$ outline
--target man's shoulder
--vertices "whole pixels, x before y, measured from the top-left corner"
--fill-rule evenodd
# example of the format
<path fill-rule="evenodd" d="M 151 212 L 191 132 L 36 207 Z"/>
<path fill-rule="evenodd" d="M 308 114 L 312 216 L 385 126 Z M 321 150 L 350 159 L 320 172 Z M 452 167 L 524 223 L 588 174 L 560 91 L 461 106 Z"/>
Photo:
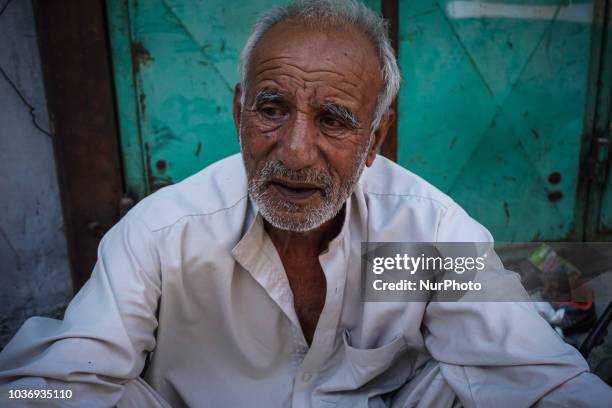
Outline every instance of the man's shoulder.
<path fill-rule="evenodd" d="M 200 171 L 178 183 L 158 190 L 142 200 L 130 211 L 131 215 L 139 218 L 152 230 L 158 230 L 174 224 L 185 217 L 221 215 L 225 212 L 246 206 L 247 198 L 247 181 L 243 163 L 240 154 L 235 154 L 212 164 Z"/>
<path fill-rule="evenodd" d="M 376 157 L 372 166 L 364 171 L 361 183 L 361 187 L 364 194 L 370 196 L 390 199 L 394 199 L 398 198 L 414 202 L 428 202 L 445 209 L 454 204 L 454 201 L 447 195 L 422 178 L 392 161 L 380 155 Z"/>
<path fill-rule="evenodd" d="M 365 172 L 359 185 L 366 201 L 371 225 L 376 225 L 378 235 L 370 234 L 380 241 L 393 241 L 488 242 L 493 241 L 490 233 L 480 224 L 473 219 L 451 198 L 422 178 L 379 155 L 372 166 Z M 404 229 L 403 225 L 411 225 Z"/>

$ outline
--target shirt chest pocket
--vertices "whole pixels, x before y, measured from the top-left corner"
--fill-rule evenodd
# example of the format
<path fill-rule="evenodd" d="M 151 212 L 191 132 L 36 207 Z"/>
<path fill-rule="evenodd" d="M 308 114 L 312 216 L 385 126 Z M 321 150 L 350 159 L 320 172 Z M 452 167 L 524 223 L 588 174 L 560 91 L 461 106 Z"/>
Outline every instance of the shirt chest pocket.
<path fill-rule="evenodd" d="M 402 375 L 395 375 L 397 371 L 400 360 L 404 360 L 403 356 L 407 348 L 407 344 L 403 336 L 399 335 L 389 342 L 375 348 L 360 348 L 353 345 L 349 331 L 345 330 L 342 338 L 343 342 L 334 360 L 336 364 L 330 369 L 328 374 L 316 391 L 320 401 L 331 403 L 335 402 L 344 397 L 367 398 L 389 392 L 395 389 L 401 382 Z"/>

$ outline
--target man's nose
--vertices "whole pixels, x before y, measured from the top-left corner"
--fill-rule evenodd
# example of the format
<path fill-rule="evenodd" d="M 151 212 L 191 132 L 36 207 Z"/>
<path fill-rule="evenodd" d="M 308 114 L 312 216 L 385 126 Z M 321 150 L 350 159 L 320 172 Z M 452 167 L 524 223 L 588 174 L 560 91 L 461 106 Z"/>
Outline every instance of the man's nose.
<path fill-rule="evenodd" d="M 305 117 L 300 115 L 288 126 L 278 142 L 278 147 L 277 156 L 286 166 L 292 170 L 299 170 L 314 165 L 318 158 L 318 148 L 317 143 L 318 129 L 312 121 Z"/>

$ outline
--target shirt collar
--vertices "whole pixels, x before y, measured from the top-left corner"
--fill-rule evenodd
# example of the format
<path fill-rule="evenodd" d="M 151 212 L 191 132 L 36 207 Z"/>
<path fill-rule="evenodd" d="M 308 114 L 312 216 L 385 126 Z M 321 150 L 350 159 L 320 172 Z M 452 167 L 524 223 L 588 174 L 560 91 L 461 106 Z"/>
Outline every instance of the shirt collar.
<path fill-rule="evenodd" d="M 251 199 L 245 222 L 251 222 L 242 238 L 232 250 L 233 257 L 259 284 L 267 293 L 296 327 L 300 327 L 300 323 L 294 308 L 293 295 L 281 260 L 272 241 L 264 229 L 264 219 Z M 326 302 L 332 302 L 341 304 L 346 274 L 345 268 L 348 254 L 349 234 L 349 220 L 351 208 L 351 196 L 345 203 L 344 219 L 341 229 L 337 236 L 330 241 L 327 248 L 321 254 L 319 258 L 328 281 L 328 292 L 337 295 L 337 299 L 333 299 L 328 295 Z M 335 311 L 332 316 L 328 314 L 326 326 L 333 327 L 337 323 L 340 307 L 334 307 Z M 305 340 L 302 334 L 302 340 L 305 345 Z M 331 347 L 331 343 L 326 346 Z"/>

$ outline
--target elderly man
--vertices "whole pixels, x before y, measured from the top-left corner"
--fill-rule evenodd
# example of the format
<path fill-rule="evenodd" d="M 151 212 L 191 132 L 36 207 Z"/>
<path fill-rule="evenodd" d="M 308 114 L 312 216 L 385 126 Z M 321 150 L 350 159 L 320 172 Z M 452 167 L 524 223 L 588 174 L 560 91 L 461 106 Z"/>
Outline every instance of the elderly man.
<path fill-rule="evenodd" d="M 391 122 L 390 105 L 399 88 L 399 73 L 381 18 L 354 2 L 302 1 L 270 11 L 259 19 L 241 55 L 241 82 L 234 95 L 234 116 L 242 153 L 221 161 L 182 182 L 161 190 L 141 202 L 103 238 L 93 276 L 71 303 L 62 322 L 40 318 L 29 319 L 0 356 L 2 406 L 26 404 L 24 399 L 15 399 L 15 390 L 70 390 L 70 398 L 30 399 L 28 403 L 86 406 L 332 407 L 417 406 L 427 407 L 554 406 L 605 406 L 612 400 L 610 389 L 591 373 L 578 351 L 564 343 L 526 303 L 364 302 L 361 295 L 360 244 L 365 241 L 427 242 L 492 240 L 489 233 L 446 196 L 416 176 L 376 154 Z"/>

